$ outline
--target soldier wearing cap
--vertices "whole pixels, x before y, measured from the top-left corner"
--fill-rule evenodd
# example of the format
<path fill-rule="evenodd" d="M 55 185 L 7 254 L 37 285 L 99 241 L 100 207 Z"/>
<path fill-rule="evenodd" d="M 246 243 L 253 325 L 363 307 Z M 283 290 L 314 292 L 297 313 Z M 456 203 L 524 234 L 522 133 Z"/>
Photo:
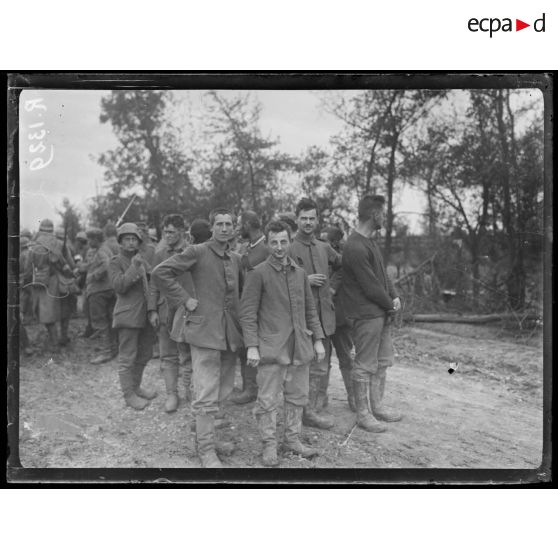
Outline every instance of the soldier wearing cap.
<path fill-rule="evenodd" d="M 92 325 L 95 335 L 103 340 L 103 346 L 100 354 L 90 360 L 90 364 L 100 364 L 111 360 L 117 356 L 117 344 L 116 333 L 111 326 L 112 314 L 115 302 L 115 294 L 110 281 L 108 271 L 109 263 L 114 254 L 104 244 L 104 238 L 103 231 L 98 228 L 89 228 L 86 233 L 87 239 L 92 253 L 85 264 L 86 268 L 86 298 Z"/>
<path fill-rule="evenodd" d="M 355 347 L 355 353 L 352 375 L 357 416 L 357 423 L 361 428 L 370 432 L 382 432 L 387 429 L 380 421 L 391 422 L 401 420 L 401 415 L 386 408 L 382 403 L 388 366 L 393 365 L 394 354 L 390 330 L 390 320 L 393 314 L 401 309 L 400 299 L 387 273 L 380 250 L 373 238 L 376 231 L 381 229 L 385 220 L 384 200 L 383 196 L 367 195 L 360 200 L 358 207 L 358 224 L 355 230 L 349 237 L 343 250 L 342 265 L 343 278 L 338 296 L 338 302 L 341 306 L 342 313 L 351 327 L 351 337 Z"/>
<path fill-rule="evenodd" d="M 112 258 L 109 263 L 109 277 L 116 294 L 116 302 L 113 315 L 113 327 L 118 330 L 118 373 L 123 396 L 127 405 L 137 410 L 143 410 L 157 394 L 141 387 L 144 369 L 151 358 L 154 339 L 154 332 L 148 317 L 151 312 L 156 312 L 156 308 L 149 305 L 148 278 L 151 268 L 139 251 L 142 240 L 141 232 L 134 223 L 124 223 L 118 230 L 117 239 L 120 246 L 120 253 Z"/>
<path fill-rule="evenodd" d="M 171 334 L 174 312 L 169 307 L 167 301 L 155 283 L 152 278 L 150 282 L 150 296 L 152 300 L 151 304 L 157 307 L 157 313 L 151 313 L 151 324 L 159 333 L 159 343 L 160 369 L 165 382 L 167 397 L 165 404 L 165 411 L 170 413 L 176 411 L 179 403 L 178 386 L 179 369 L 183 370 L 184 380 L 186 389 L 185 400 L 189 402 L 191 398 L 191 377 L 192 373 L 190 351 L 189 347 L 186 343 L 172 339 Z M 163 236 L 164 244 L 156 251 L 154 259 L 154 267 L 174 255 L 182 252 L 187 246 L 184 236 L 185 224 L 181 215 L 175 214 L 169 214 L 163 218 Z M 188 291 L 192 290 L 191 278 L 189 273 L 185 273 L 178 279 L 182 286 Z"/>
<path fill-rule="evenodd" d="M 62 278 L 72 274 L 72 262 L 68 262 L 63 254 L 62 244 L 54 235 L 53 221 L 45 218 L 40 224 L 38 235 L 30 251 L 26 264 L 26 274 L 32 276 L 32 283 L 34 300 L 39 322 L 45 325 L 48 335 L 49 349 L 53 352 L 58 352 L 58 346 L 68 343 L 67 331 L 71 313 L 67 313 L 70 306 L 61 304 L 68 294 L 61 295 L 60 282 Z M 60 323 L 60 337 L 59 339 L 56 323 Z"/>

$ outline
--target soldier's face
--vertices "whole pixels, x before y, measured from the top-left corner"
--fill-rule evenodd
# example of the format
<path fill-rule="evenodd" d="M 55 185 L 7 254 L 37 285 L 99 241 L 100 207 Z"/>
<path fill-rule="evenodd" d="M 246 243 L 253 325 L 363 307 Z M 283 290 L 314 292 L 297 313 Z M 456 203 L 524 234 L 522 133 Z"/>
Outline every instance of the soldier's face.
<path fill-rule="evenodd" d="M 299 230 L 309 235 L 314 232 L 318 224 L 317 213 L 315 209 L 305 211 L 301 211 L 297 217 L 297 222 Z"/>
<path fill-rule="evenodd" d="M 277 232 L 270 231 L 268 237 L 268 245 L 274 258 L 280 261 L 283 261 L 287 255 L 289 248 L 291 242 L 287 231 L 283 231 Z"/>
<path fill-rule="evenodd" d="M 241 219 L 239 219 L 237 230 L 241 238 L 245 240 L 249 239 L 250 237 L 249 226 L 248 228 L 247 224 L 243 223 Z"/>
<path fill-rule="evenodd" d="M 138 238 L 133 234 L 126 234 L 121 237 L 121 245 L 124 251 L 129 252 L 137 252 L 140 243 Z"/>
<path fill-rule="evenodd" d="M 163 229 L 163 233 L 166 243 L 171 247 L 177 244 L 182 236 L 181 231 L 172 225 L 168 225 Z"/>
<path fill-rule="evenodd" d="M 379 230 L 384 226 L 385 218 L 385 209 L 382 205 L 382 207 L 377 209 L 373 211 L 372 215 L 372 219 L 373 225 L 374 230 Z"/>
<path fill-rule="evenodd" d="M 219 214 L 215 216 L 213 225 L 212 230 L 213 238 L 218 242 L 224 243 L 229 242 L 233 238 L 235 230 L 234 223 L 232 215 L 226 214 Z"/>
<path fill-rule="evenodd" d="M 90 247 L 94 248 L 98 248 L 100 245 L 100 241 L 96 238 L 91 237 L 90 239 L 89 237 L 89 243 Z"/>

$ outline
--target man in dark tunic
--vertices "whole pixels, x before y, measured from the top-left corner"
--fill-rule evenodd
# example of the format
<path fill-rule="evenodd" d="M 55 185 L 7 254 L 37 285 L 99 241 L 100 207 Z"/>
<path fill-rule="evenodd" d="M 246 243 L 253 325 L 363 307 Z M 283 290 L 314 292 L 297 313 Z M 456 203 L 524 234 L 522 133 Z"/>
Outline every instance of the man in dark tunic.
<path fill-rule="evenodd" d="M 372 237 L 375 231 L 382 228 L 384 221 L 384 197 L 367 195 L 360 201 L 358 209 L 358 225 L 345 244 L 342 259 L 343 278 L 338 298 L 343 313 L 351 327 L 351 337 L 355 346 L 355 355 L 352 373 L 354 385 L 358 425 L 369 432 L 382 432 L 387 429 L 379 421 L 391 422 L 401 420 L 401 415 L 384 407 L 382 401 L 386 378 L 387 368 L 393 364 L 393 348 L 390 331 L 390 323 L 393 313 L 399 311 L 401 307 L 400 300 L 387 274 L 380 250 Z"/>

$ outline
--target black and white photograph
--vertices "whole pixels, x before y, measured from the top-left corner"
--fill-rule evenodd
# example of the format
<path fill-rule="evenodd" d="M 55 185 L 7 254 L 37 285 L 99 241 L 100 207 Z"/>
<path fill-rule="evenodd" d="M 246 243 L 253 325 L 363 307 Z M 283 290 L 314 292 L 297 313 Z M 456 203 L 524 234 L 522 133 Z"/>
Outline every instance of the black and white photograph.
<path fill-rule="evenodd" d="M 16 365 L 9 369 L 10 463 L 13 478 L 46 479 L 63 469 L 57 479 L 78 478 L 80 470 L 104 470 L 88 477 L 101 482 L 118 469 L 131 480 L 142 470 L 160 470 L 152 478 L 193 478 L 191 469 L 241 469 L 240 478 L 270 467 L 278 478 L 287 471 L 323 469 L 364 479 L 406 471 L 406 481 L 482 473 L 483 479 L 520 469 L 533 482 L 544 480 L 550 469 L 551 367 L 550 356 L 551 171 L 549 78 L 542 74 L 402 76 L 299 75 L 300 80 L 253 74 L 246 76 L 188 76 L 107 76 L 59 74 L 12 76 L 9 100 L 9 184 L 15 209 L 9 223 L 13 278 L 9 293 L 9 350 Z"/>

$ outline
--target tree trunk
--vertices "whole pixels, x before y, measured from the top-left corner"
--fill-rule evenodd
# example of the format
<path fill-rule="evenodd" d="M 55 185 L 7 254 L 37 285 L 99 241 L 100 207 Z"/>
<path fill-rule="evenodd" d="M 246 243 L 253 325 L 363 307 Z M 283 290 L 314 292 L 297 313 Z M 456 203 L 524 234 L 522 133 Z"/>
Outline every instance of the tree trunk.
<path fill-rule="evenodd" d="M 390 154 L 389 161 L 387 183 L 386 182 L 387 200 L 386 231 L 384 250 L 384 257 L 385 265 L 387 266 L 390 260 L 391 254 L 393 223 L 394 218 L 393 211 L 393 195 L 395 176 L 395 158 L 399 137 L 399 131 L 394 130 L 391 140 Z"/>

